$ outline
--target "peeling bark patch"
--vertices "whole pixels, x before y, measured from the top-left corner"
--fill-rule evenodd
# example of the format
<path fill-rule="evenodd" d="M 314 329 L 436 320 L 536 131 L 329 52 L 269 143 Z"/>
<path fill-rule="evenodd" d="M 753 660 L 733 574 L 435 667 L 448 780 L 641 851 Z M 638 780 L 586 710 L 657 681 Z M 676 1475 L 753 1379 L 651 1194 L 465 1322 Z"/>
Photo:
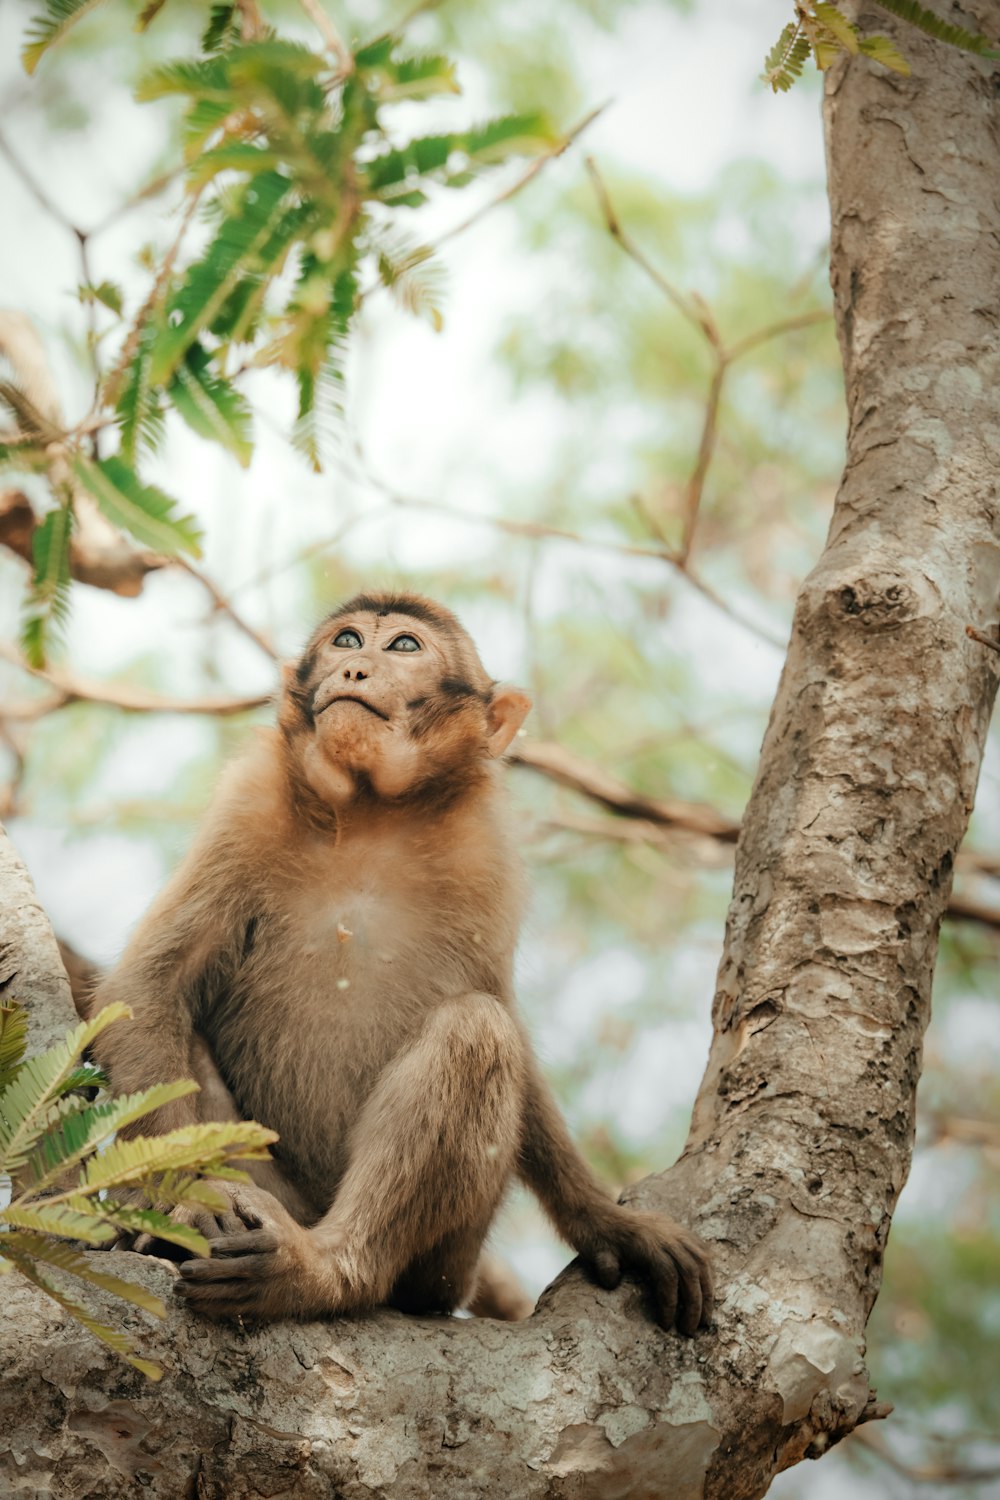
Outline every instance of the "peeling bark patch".
<path fill-rule="evenodd" d="M 592 1424 L 575 1424 L 564 1429 L 543 1471 L 564 1482 L 552 1493 L 578 1500 L 703 1500 L 708 1465 L 720 1442 L 720 1433 L 706 1420 L 675 1425 L 665 1421 L 645 1428 L 615 1447 L 601 1428 Z"/>
<path fill-rule="evenodd" d="M 766 1377 L 778 1391 L 783 1401 L 782 1420 L 785 1424 L 797 1423 L 807 1417 L 820 1394 L 828 1394 L 849 1425 L 853 1426 L 868 1399 L 869 1385 L 861 1354 L 861 1339 L 814 1316 L 805 1322 L 791 1321 L 782 1328 L 771 1351 Z"/>

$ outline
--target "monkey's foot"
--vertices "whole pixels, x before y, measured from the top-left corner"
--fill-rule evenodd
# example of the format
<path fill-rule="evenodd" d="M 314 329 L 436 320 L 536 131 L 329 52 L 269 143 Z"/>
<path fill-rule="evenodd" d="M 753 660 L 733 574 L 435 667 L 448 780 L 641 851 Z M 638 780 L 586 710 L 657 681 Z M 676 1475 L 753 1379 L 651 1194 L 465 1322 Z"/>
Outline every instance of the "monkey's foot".
<path fill-rule="evenodd" d="M 279 1318 L 317 1316 L 343 1310 L 347 1303 L 347 1283 L 339 1276 L 334 1257 L 322 1251 L 309 1232 L 296 1222 L 271 1195 L 256 1189 L 240 1188 L 233 1196 L 233 1209 L 240 1222 L 240 1232 L 216 1237 L 211 1243 L 211 1258 L 195 1258 L 182 1264 L 177 1289 L 189 1306 L 212 1318 L 241 1317 Z"/>
<path fill-rule="evenodd" d="M 665 1216 L 618 1207 L 611 1222 L 597 1226 L 587 1238 L 588 1243 L 577 1246 L 588 1269 L 601 1286 L 610 1289 L 618 1286 L 624 1273 L 630 1273 L 648 1286 L 657 1320 L 664 1329 L 676 1328 L 688 1337 L 710 1324 L 713 1307 L 713 1284 L 710 1259 L 705 1245 L 693 1234 Z"/>

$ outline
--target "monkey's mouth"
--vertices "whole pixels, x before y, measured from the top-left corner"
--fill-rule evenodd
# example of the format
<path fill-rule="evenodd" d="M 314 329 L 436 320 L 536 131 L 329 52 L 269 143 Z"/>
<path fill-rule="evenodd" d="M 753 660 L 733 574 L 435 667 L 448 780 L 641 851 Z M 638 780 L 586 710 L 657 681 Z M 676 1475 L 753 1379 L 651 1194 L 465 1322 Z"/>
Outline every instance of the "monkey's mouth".
<path fill-rule="evenodd" d="M 389 715 L 375 707 L 372 703 L 359 696 L 345 694 L 341 694 L 329 699 L 315 710 L 319 716 L 335 703 L 342 702 L 348 702 L 360 706 L 384 722 L 389 722 Z"/>

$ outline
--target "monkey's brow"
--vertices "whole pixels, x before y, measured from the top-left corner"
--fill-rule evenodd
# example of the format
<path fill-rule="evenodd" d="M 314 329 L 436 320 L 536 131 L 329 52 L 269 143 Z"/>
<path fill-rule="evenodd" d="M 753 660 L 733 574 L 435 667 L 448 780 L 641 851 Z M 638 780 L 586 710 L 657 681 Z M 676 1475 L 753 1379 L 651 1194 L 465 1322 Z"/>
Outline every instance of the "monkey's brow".
<path fill-rule="evenodd" d="M 451 634 L 454 629 L 453 620 L 431 603 L 410 595 L 377 595 L 359 594 L 332 612 L 323 623 L 327 626 L 353 613 L 369 613 L 381 618 L 394 614 L 404 615 Z"/>

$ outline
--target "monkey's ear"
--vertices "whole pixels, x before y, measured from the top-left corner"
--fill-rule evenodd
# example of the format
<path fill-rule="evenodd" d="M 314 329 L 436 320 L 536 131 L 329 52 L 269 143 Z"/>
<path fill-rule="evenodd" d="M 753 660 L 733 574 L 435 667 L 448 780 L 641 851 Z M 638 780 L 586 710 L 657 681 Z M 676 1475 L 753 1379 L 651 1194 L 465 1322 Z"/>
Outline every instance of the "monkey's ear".
<path fill-rule="evenodd" d="M 494 690 L 487 712 L 488 725 L 487 752 L 492 757 L 498 757 L 507 749 L 523 722 L 532 705 L 530 697 L 520 689 L 501 686 Z"/>

